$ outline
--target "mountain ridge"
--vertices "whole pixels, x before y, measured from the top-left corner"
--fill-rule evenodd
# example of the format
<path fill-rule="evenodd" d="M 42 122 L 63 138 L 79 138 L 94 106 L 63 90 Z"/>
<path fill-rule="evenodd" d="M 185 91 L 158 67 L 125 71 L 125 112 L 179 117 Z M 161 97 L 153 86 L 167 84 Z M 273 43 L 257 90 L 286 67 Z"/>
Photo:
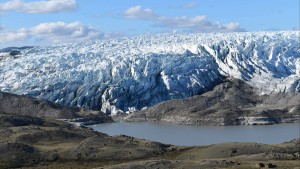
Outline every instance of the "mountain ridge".
<path fill-rule="evenodd" d="M 154 122 L 162 122 L 179 124 L 184 125 L 218 126 L 247 125 L 265 125 L 292 122 L 298 122 L 300 118 L 299 114 L 300 110 L 300 95 L 293 93 L 279 93 L 267 95 L 259 95 L 259 92 L 253 87 L 241 80 L 237 79 L 226 79 L 223 83 L 216 85 L 212 90 L 205 93 L 184 99 L 169 100 L 139 111 L 133 112 L 127 115 L 120 114 L 112 117 L 117 121 L 138 122 Z"/>

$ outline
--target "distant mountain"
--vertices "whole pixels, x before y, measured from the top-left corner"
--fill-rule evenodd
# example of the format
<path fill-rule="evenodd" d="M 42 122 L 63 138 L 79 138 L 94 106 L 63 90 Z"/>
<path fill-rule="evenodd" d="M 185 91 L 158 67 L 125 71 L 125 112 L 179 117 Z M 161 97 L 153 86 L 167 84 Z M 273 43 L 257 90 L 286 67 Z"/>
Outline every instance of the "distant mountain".
<path fill-rule="evenodd" d="M 37 97 L 65 105 L 83 107 L 102 111 L 111 114 L 139 110 L 167 100 L 186 98 L 207 92 L 225 81 L 226 78 L 235 78 L 240 79 L 255 88 L 258 95 L 278 93 L 300 93 L 300 57 L 299 32 L 294 32 L 273 32 L 239 33 L 179 34 L 166 34 L 150 35 L 128 38 L 66 44 L 44 47 L 35 47 L 21 52 L 21 57 L 14 58 L 10 57 L 5 58 L 0 61 L 0 90 Z"/>
<path fill-rule="evenodd" d="M 0 48 L 0 53 L 7 53 L 13 51 L 19 51 L 27 49 L 30 49 L 34 47 L 35 46 L 25 46 L 21 47 L 9 47 L 1 49 Z"/>

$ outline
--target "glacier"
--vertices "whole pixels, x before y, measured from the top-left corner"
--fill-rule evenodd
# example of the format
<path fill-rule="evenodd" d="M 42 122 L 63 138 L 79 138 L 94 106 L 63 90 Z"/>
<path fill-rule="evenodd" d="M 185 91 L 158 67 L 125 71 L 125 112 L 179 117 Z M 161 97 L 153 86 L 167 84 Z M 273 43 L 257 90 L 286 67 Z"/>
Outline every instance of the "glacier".
<path fill-rule="evenodd" d="M 300 93 L 300 58 L 299 31 L 286 31 L 284 32 L 258 32 L 222 33 L 172 34 L 143 35 L 135 37 L 64 44 L 26 48 L 18 56 L 11 57 L 6 53 L 0 53 L 0 90 L 17 94 L 24 94 L 70 106 L 75 106 L 97 110 L 113 115 L 119 112 L 131 112 L 145 108 L 167 100 L 185 98 L 200 94 L 210 90 L 226 78 L 238 78 L 257 88 L 258 92 L 263 95 L 275 92 L 285 92 Z"/>

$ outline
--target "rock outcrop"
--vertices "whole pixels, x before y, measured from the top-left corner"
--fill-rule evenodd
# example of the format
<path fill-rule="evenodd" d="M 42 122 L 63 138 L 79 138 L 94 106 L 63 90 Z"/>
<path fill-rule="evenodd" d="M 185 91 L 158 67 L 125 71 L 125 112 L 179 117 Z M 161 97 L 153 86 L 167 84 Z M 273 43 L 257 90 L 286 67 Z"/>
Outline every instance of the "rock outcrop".
<path fill-rule="evenodd" d="M 119 118 L 119 121 L 156 121 L 190 125 L 255 125 L 274 124 L 284 122 L 294 122 L 300 120 L 299 112 L 300 113 L 300 93 L 275 93 L 268 95 L 261 95 L 255 88 L 241 80 L 235 79 L 227 79 L 225 82 L 215 86 L 213 90 L 200 95 L 185 99 L 179 99 L 167 101 L 140 111 L 134 112 L 122 118 Z"/>

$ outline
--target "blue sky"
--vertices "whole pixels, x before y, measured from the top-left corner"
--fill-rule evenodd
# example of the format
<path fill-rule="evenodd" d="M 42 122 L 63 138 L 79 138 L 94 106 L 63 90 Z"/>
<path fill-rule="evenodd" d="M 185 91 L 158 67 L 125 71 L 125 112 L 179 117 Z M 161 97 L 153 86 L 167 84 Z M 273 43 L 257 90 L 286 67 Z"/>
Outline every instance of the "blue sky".
<path fill-rule="evenodd" d="M 119 37 L 126 36 L 132 36 L 150 33 L 179 32 L 191 33 L 196 32 L 217 32 L 264 31 L 299 30 L 299 0 L 191 0 L 111 0 L 107 1 L 101 0 L 0 0 L 0 46 L 45 45 L 67 42 L 81 41 Z"/>

